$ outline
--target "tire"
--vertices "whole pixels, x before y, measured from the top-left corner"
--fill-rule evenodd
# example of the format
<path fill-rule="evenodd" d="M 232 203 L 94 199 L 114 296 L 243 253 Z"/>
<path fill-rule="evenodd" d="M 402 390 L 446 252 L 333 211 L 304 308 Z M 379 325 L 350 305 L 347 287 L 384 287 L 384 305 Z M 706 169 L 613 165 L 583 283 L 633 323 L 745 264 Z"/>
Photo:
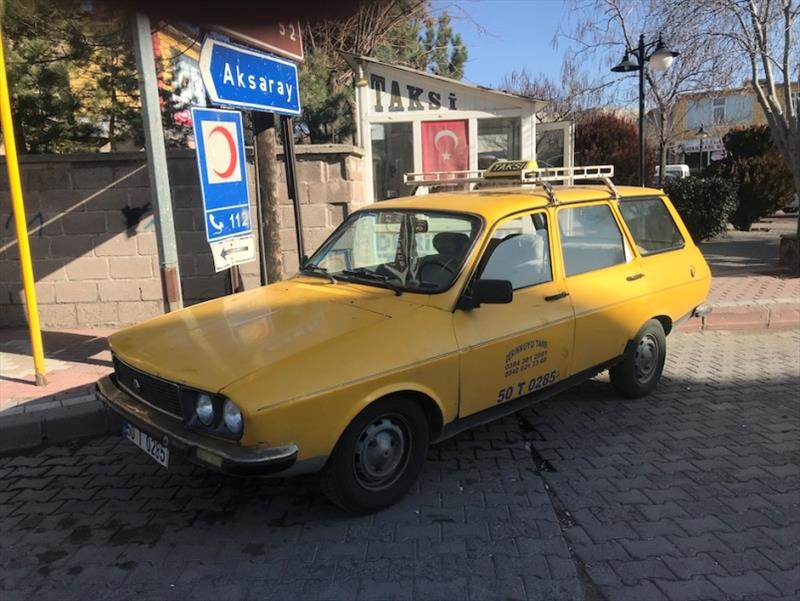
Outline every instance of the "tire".
<path fill-rule="evenodd" d="M 628 345 L 621 361 L 609 370 L 611 383 L 617 392 L 627 398 L 633 399 L 645 396 L 652 392 L 660 381 L 666 357 L 666 337 L 663 327 L 659 321 L 653 319 L 646 322 L 634 338 Z"/>
<path fill-rule="evenodd" d="M 340 438 L 321 476 L 321 486 L 324 493 L 333 503 L 349 513 L 356 514 L 370 513 L 393 504 L 403 497 L 420 475 L 427 453 L 430 427 L 425 413 L 418 403 L 411 399 L 398 396 L 384 399 L 371 405 L 361 412 L 348 426 Z"/>

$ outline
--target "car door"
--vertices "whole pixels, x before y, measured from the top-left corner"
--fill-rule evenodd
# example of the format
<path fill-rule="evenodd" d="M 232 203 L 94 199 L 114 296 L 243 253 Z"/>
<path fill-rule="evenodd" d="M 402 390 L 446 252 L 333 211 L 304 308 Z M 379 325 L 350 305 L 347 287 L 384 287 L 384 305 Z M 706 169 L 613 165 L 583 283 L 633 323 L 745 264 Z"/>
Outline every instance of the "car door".
<path fill-rule="evenodd" d="M 511 304 L 484 304 L 477 308 L 466 310 L 458 309 L 454 315 L 454 326 L 460 353 L 460 417 L 467 416 L 540 390 L 568 376 L 573 338 L 573 311 L 557 264 L 553 265 L 552 225 L 545 209 L 511 216 L 498 223 L 493 231 L 479 263 L 475 278 L 510 280 L 514 290 Z"/>
<path fill-rule="evenodd" d="M 558 235 L 564 269 L 566 289 L 570 296 L 575 316 L 575 337 L 572 368 L 572 373 L 579 373 L 593 368 L 621 355 L 626 345 L 648 318 L 647 311 L 647 285 L 640 259 L 635 256 L 609 202 L 595 202 L 561 206 L 557 209 Z"/>

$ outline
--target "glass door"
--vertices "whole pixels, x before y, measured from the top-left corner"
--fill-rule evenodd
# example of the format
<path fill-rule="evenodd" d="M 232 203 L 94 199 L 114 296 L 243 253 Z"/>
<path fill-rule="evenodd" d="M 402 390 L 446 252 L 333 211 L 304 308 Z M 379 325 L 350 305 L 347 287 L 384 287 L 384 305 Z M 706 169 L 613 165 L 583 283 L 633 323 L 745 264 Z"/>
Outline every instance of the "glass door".
<path fill-rule="evenodd" d="M 551 167 L 574 167 L 574 123 L 569 121 L 562 122 L 536 123 L 536 158 L 540 168 Z"/>

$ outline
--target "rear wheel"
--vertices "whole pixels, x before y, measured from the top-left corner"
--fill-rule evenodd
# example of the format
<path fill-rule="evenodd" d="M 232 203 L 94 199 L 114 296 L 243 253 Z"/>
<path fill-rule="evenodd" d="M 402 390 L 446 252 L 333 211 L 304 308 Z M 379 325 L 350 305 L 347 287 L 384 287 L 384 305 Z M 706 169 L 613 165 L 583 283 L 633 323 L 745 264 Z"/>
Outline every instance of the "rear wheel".
<path fill-rule="evenodd" d="M 417 479 L 424 463 L 429 441 L 429 426 L 425 413 L 417 403 L 407 398 L 395 397 L 379 401 L 368 407 L 351 422 L 338 442 L 322 476 L 322 489 L 332 502 L 350 513 L 368 513 L 393 504 L 401 498 Z"/>
<path fill-rule="evenodd" d="M 609 371 L 611 382 L 617 392 L 628 398 L 639 398 L 648 394 L 654 390 L 658 383 L 662 374 L 666 356 L 666 337 L 663 327 L 658 320 L 648 320 L 628 346 L 622 360 Z"/>

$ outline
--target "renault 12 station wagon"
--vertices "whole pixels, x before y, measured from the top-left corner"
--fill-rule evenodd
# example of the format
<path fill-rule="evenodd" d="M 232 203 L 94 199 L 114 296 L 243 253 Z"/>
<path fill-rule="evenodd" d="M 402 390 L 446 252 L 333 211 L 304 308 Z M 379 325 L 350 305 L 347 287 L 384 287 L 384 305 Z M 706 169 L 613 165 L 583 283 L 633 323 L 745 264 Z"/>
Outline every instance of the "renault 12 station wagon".
<path fill-rule="evenodd" d="M 397 502 L 420 474 L 429 444 L 512 413 L 609 369 L 611 385 L 626 398 L 647 396 L 660 381 L 667 350 L 666 336 L 683 320 L 702 312 L 710 284 L 710 270 L 668 198 L 658 189 L 613 186 L 608 166 L 539 170 L 533 161 L 503 161 L 478 174 L 407 174 L 407 181 L 421 190 L 450 190 L 372 204 L 351 214 L 290 279 L 169 313 L 115 333 L 109 339 L 115 371 L 97 383 L 101 398 L 125 419 L 124 435 L 167 468 L 179 455 L 208 468 L 243 476 L 284 476 L 321 471 L 321 487 L 334 503 L 353 513 L 370 512 Z"/>

